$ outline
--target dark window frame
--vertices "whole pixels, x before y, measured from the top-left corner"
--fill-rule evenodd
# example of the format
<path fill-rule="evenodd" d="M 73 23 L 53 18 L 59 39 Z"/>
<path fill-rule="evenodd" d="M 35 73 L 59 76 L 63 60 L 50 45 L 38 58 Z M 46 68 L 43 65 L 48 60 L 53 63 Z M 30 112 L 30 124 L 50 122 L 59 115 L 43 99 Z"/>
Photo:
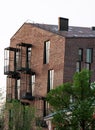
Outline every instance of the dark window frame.
<path fill-rule="evenodd" d="M 76 64 L 76 72 L 80 72 L 81 70 L 81 62 L 79 61 L 77 61 Z M 79 66 L 77 66 L 77 63 L 78 63 Z"/>
<path fill-rule="evenodd" d="M 48 115 L 49 113 L 50 108 L 49 103 L 45 100 L 43 100 L 43 115 L 44 117 Z"/>
<path fill-rule="evenodd" d="M 91 63 L 86 62 L 85 65 L 86 63 L 86 69 L 91 70 Z M 87 65 L 88 65 L 88 66 L 87 67 Z"/>
<path fill-rule="evenodd" d="M 31 61 L 31 58 L 32 48 L 30 47 L 26 47 L 26 68 L 30 68 L 31 64 L 30 65 Z"/>
<path fill-rule="evenodd" d="M 30 90 L 32 94 L 33 97 L 35 95 L 35 91 L 36 79 L 36 75 L 34 74 L 35 75 L 31 75 L 31 80 L 30 78 L 31 82 L 31 85 Z"/>
<path fill-rule="evenodd" d="M 83 48 L 79 48 L 78 53 L 78 59 L 79 61 L 83 61 Z"/>
<path fill-rule="evenodd" d="M 52 88 L 53 90 L 53 86 L 51 86 L 54 82 L 54 69 L 50 69 L 49 71 L 48 69 L 48 77 L 47 88 L 47 92 L 49 92 Z"/>
<path fill-rule="evenodd" d="M 44 42 L 44 51 L 43 60 L 43 64 L 48 64 L 49 63 L 50 55 L 50 40 L 48 40 Z M 48 56 L 48 60 L 47 58 Z M 48 47 L 49 47 L 49 48 L 48 49 Z"/>
<path fill-rule="evenodd" d="M 92 63 L 93 61 L 93 48 L 87 48 L 86 51 L 86 63 Z M 89 50 L 89 53 L 87 53 L 87 50 Z"/>

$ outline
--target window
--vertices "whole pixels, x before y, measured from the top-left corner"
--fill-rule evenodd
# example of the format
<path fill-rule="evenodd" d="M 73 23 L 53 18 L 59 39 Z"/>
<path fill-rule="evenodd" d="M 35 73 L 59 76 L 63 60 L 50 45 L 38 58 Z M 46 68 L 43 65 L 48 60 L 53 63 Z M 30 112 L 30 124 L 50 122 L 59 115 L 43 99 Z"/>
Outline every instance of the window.
<path fill-rule="evenodd" d="M 93 57 L 93 49 L 92 48 L 88 48 L 86 51 L 86 62 L 88 63 L 92 63 Z"/>
<path fill-rule="evenodd" d="M 9 50 L 5 50 L 4 53 L 5 58 L 4 61 L 4 72 L 10 71 L 9 70 Z"/>
<path fill-rule="evenodd" d="M 44 64 L 50 63 L 49 62 L 50 50 L 50 41 L 46 41 L 44 44 Z"/>
<path fill-rule="evenodd" d="M 79 58 L 78 56 L 79 60 L 78 58 L 79 61 L 83 61 L 83 49 L 81 48 L 79 48 L 78 54 Z"/>
<path fill-rule="evenodd" d="M 31 48 L 28 48 L 28 59 L 27 57 L 28 65 L 29 69 L 31 66 L 30 67 L 31 63 L 30 65 L 31 61 Z"/>
<path fill-rule="evenodd" d="M 27 47 L 26 52 L 26 67 L 28 68 L 32 67 L 30 66 L 31 60 L 31 47 Z"/>
<path fill-rule="evenodd" d="M 48 102 L 46 100 L 46 115 L 50 114 L 49 113 L 49 110 L 50 106 Z"/>
<path fill-rule="evenodd" d="M 31 86 L 32 92 L 32 96 L 34 96 L 35 83 L 35 75 L 32 75 L 31 78 Z"/>
<path fill-rule="evenodd" d="M 52 88 L 53 90 L 54 77 L 54 70 L 49 70 L 48 73 L 48 93 Z"/>
<path fill-rule="evenodd" d="M 17 82 L 17 93 L 18 97 L 16 98 L 20 99 L 20 79 L 18 79 Z"/>
<path fill-rule="evenodd" d="M 16 54 L 16 67 L 18 68 L 20 64 L 20 51 L 17 51 Z"/>
<path fill-rule="evenodd" d="M 86 69 L 90 70 L 91 68 L 91 64 L 90 63 L 86 63 Z"/>
<path fill-rule="evenodd" d="M 44 107 L 43 112 L 43 116 L 45 116 L 49 114 L 49 107 L 50 109 L 49 104 L 48 102 L 44 100 Z"/>
<path fill-rule="evenodd" d="M 80 72 L 81 70 L 81 62 L 76 62 L 76 72 Z"/>
<path fill-rule="evenodd" d="M 12 98 L 12 84 L 11 84 L 12 82 L 12 78 L 8 78 L 7 76 L 7 95 L 6 95 L 8 100 L 11 100 Z"/>

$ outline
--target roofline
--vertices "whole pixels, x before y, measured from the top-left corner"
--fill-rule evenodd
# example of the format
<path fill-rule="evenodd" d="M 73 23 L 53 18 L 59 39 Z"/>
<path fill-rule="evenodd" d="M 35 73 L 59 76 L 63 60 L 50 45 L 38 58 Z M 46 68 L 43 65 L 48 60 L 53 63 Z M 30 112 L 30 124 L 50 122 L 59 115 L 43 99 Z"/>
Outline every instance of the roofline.
<path fill-rule="evenodd" d="M 39 28 L 38 28 L 48 32 L 50 32 L 56 35 L 58 35 L 64 38 L 63 38 L 72 39 L 74 38 L 74 39 L 77 39 L 77 38 L 82 38 L 82 39 L 88 38 L 89 39 L 91 38 L 91 39 L 95 39 L 95 37 L 91 36 L 88 37 L 88 36 L 83 36 L 83 37 L 82 36 L 64 36 L 62 34 L 59 34 L 58 32 L 55 32 L 48 29 L 42 28 L 42 27 L 40 27 L 40 23 L 30 23 L 30 22 L 24 22 L 21 27 L 16 32 L 10 39 L 11 40 L 25 24 L 33 25 L 35 27 Z M 82 28 L 87 28 L 87 27 L 82 27 Z M 71 26 L 72 27 L 72 26 Z M 89 27 L 88 28 L 89 28 Z"/>
<path fill-rule="evenodd" d="M 33 26 L 43 30 L 49 32 L 53 33 L 54 34 L 59 35 L 61 37 L 66 38 L 64 36 L 59 34 L 52 31 L 48 30 L 45 29 L 40 27 L 41 26 L 36 26 L 40 24 L 36 23 L 38 24 L 32 23 L 30 23 L 24 22 L 20 27 L 12 36 L 10 39 L 11 40 L 19 31 L 25 24 L 33 25 Z"/>
<path fill-rule="evenodd" d="M 70 37 L 67 36 L 64 38 L 69 39 L 74 39 L 72 38 L 76 39 L 80 38 L 79 39 L 81 38 L 82 39 L 95 39 L 95 37 L 78 37 L 74 36 Z"/>

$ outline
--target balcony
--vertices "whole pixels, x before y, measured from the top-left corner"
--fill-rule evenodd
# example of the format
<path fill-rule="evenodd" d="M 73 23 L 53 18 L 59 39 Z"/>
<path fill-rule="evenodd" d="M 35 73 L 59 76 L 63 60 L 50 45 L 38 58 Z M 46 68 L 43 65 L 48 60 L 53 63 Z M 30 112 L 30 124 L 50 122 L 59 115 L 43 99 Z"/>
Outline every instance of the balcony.
<path fill-rule="evenodd" d="M 23 95 L 22 96 L 20 100 L 23 105 L 28 105 L 32 103 L 30 102 L 35 100 L 35 97 L 31 95 L 33 94 L 31 92 L 27 92 Z"/>
<path fill-rule="evenodd" d="M 35 99 L 35 97 L 31 95 L 33 94 L 30 92 L 26 92 L 25 95 L 22 96 L 22 99 L 26 100 L 30 100 L 30 101 Z"/>
<path fill-rule="evenodd" d="M 19 43 L 21 44 L 17 44 L 16 48 L 18 49 L 16 50 L 20 50 L 16 55 L 16 70 L 22 72 L 29 74 L 33 74 L 32 70 L 31 69 L 31 52 L 32 48 L 31 50 L 32 46 L 33 45 L 26 43 Z"/>
<path fill-rule="evenodd" d="M 18 49 L 12 47 L 8 47 L 4 49 L 4 74 L 9 76 L 10 77 L 15 78 L 19 78 L 19 74 L 16 70 L 16 52 L 18 52 Z"/>

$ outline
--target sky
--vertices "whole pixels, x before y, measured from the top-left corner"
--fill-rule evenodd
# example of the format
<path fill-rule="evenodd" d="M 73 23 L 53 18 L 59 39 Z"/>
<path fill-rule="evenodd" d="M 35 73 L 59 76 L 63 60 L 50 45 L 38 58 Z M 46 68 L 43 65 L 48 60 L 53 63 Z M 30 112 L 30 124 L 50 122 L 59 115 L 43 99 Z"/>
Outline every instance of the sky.
<path fill-rule="evenodd" d="M 58 24 L 58 17 L 62 17 L 70 19 L 69 20 L 69 25 L 72 26 L 81 26 L 90 27 L 95 26 L 95 0 L 0 0 L 0 88 L 6 88 L 6 76 L 4 76 L 4 48 L 8 47 L 10 44 L 10 39 L 21 26 L 23 23 L 29 21 L 37 23 L 57 24 Z"/>

